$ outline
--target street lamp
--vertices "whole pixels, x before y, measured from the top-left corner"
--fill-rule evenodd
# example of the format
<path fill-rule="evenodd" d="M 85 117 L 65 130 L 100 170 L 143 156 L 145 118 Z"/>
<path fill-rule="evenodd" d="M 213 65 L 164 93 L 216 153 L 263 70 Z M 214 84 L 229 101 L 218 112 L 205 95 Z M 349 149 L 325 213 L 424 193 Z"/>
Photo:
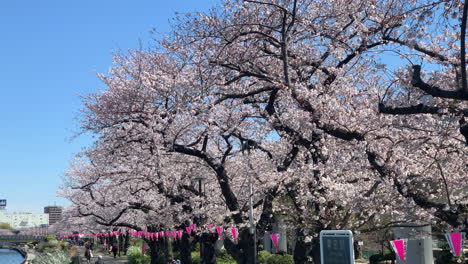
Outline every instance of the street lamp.
<path fill-rule="evenodd" d="M 198 194 L 200 197 L 203 196 L 205 187 L 204 185 L 205 177 L 200 175 L 201 176 L 196 176 L 193 178 L 194 182 L 194 186 L 195 184 L 198 188 Z"/>

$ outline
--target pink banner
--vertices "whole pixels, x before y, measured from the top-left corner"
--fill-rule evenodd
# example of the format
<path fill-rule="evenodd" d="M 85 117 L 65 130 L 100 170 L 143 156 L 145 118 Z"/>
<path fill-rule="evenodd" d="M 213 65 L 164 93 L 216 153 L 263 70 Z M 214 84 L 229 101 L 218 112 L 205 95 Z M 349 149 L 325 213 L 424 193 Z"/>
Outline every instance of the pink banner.
<path fill-rule="evenodd" d="M 270 235 L 271 239 L 276 249 L 277 254 L 279 251 L 278 236 L 277 234 L 273 233 L 271 234 Z"/>
<path fill-rule="evenodd" d="M 197 225 L 193 224 L 189 227 L 194 231 L 196 230 L 196 226 Z"/>
<path fill-rule="evenodd" d="M 190 237 L 191 234 L 191 227 L 186 227 L 186 231 Z"/>
<path fill-rule="evenodd" d="M 232 235 L 235 242 L 236 243 L 238 242 L 237 237 L 237 229 L 235 228 L 231 228 L 230 230 Z"/>
<path fill-rule="evenodd" d="M 391 244 L 393 249 L 399 258 L 401 260 L 405 261 L 406 243 L 406 239 L 401 239 L 403 240 L 395 240 L 391 241 Z"/>
<path fill-rule="evenodd" d="M 217 226 L 219 227 L 216 227 L 216 232 L 217 230 L 219 240 L 223 240 L 223 228 L 221 226 Z"/>
<path fill-rule="evenodd" d="M 452 252 L 454 256 L 460 257 L 462 253 L 464 233 L 447 233 L 446 236 L 447 239 Z"/>
<path fill-rule="evenodd" d="M 177 233 L 179 240 L 182 240 L 183 231 L 179 230 L 178 229 Z"/>

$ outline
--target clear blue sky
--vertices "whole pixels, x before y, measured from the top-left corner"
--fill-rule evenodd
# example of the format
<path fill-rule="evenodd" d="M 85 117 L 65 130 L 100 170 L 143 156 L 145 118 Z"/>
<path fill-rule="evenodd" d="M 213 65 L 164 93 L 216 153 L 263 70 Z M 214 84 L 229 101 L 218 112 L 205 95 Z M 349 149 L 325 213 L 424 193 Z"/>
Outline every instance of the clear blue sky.
<path fill-rule="evenodd" d="M 72 139 L 78 130 L 76 118 L 81 105 L 79 95 L 86 94 L 106 87 L 95 77 L 97 72 L 107 72 L 111 64 L 113 51 L 130 49 L 139 47 L 139 40 L 147 47 L 152 37 L 148 32 L 154 27 L 161 32 L 168 32 L 170 20 L 176 12 L 204 11 L 219 2 L 215 0 L 81 0 L 77 1 L 51 0 L 10 0 L 0 2 L 0 194 L 0 198 L 8 199 L 8 211 L 42 212 L 44 206 L 54 204 L 67 205 L 66 201 L 56 196 L 56 190 L 61 181 L 62 176 L 74 154 L 91 143 L 91 139 L 84 136 Z"/>

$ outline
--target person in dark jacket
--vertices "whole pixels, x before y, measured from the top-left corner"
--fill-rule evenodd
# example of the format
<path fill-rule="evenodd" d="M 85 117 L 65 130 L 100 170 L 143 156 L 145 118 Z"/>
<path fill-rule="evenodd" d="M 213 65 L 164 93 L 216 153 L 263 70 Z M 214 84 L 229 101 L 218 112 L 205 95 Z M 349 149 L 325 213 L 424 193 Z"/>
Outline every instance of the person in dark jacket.
<path fill-rule="evenodd" d="M 87 263 L 90 263 L 92 255 L 91 256 L 91 251 L 89 247 L 85 249 L 85 251 L 84 255 L 87 261 Z"/>
<path fill-rule="evenodd" d="M 112 250 L 114 257 L 115 259 L 118 252 L 118 248 L 119 249 L 117 244 L 115 244 L 112 246 Z"/>

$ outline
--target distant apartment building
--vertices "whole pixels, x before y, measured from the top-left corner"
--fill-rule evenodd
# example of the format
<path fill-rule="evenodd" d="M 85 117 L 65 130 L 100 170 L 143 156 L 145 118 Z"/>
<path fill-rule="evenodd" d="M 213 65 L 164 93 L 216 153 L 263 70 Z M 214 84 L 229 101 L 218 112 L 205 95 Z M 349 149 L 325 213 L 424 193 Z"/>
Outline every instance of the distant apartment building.
<path fill-rule="evenodd" d="M 49 215 L 49 223 L 47 224 L 51 225 L 56 223 L 60 221 L 62 218 L 63 207 L 59 206 L 48 206 L 44 207 L 44 213 Z"/>
<path fill-rule="evenodd" d="M 4 213 L 0 211 L 0 222 L 9 223 L 12 228 L 17 229 L 36 227 L 47 226 L 49 222 L 49 215 L 47 214 L 22 213 Z"/>

